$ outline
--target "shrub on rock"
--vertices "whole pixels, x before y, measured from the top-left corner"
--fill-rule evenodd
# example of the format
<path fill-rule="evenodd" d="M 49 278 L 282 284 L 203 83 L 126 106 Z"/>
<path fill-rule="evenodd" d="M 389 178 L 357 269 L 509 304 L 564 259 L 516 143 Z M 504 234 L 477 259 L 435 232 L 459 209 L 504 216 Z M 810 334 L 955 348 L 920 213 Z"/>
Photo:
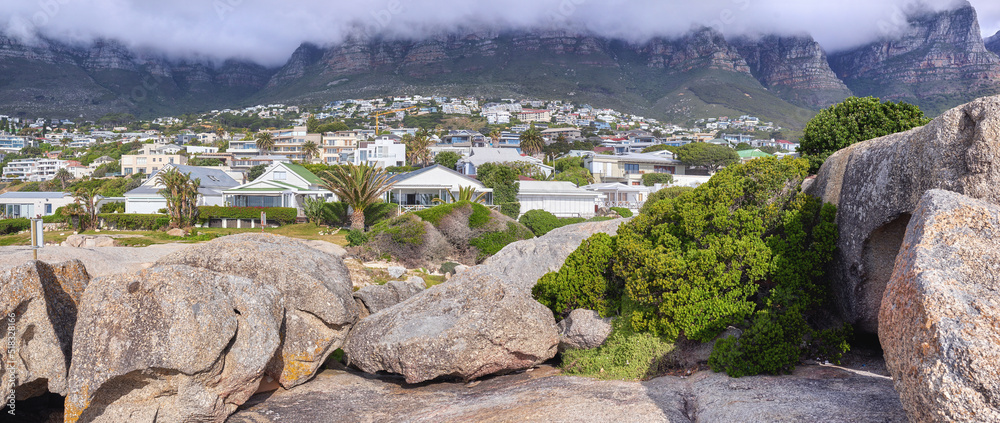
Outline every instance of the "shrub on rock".
<path fill-rule="evenodd" d="M 535 236 L 542 236 L 552 230 L 564 226 L 584 222 L 584 218 L 559 218 L 547 211 L 535 209 L 537 210 L 530 210 L 520 217 L 518 221 L 523 225 L 529 228 Z"/>

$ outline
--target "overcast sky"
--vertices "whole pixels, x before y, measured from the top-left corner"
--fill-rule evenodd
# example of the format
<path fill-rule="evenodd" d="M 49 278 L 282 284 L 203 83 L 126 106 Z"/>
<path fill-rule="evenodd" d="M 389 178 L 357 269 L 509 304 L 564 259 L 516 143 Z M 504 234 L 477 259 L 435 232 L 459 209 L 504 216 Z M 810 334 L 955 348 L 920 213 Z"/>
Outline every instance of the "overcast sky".
<path fill-rule="evenodd" d="M 147 0 L 6 0 L 0 12 L 0 26 L 4 32 L 25 38 L 34 32 L 65 41 L 88 42 L 99 37 L 117 39 L 134 48 L 159 50 L 177 58 L 249 59 L 270 66 L 281 66 L 303 41 L 324 45 L 335 43 L 351 32 L 386 32 L 400 36 L 416 37 L 436 31 L 489 25 L 503 28 L 568 27 L 639 41 L 655 36 L 677 36 L 700 24 L 716 27 L 729 36 L 754 33 L 811 34 L 829 51 L 853 47 L 894 32 L 906 24 L 903 13 L 916 7 L 914 0 L 683 0 L 371 0 L 367 1 L 317 0 Z M 995 0 L 971 0 L 977 10 L 985 37 L 1000 29 L 1000 3 Z M 938 10 L 954 6 L 957 0 L 925 0 L 920 7 Z"/>

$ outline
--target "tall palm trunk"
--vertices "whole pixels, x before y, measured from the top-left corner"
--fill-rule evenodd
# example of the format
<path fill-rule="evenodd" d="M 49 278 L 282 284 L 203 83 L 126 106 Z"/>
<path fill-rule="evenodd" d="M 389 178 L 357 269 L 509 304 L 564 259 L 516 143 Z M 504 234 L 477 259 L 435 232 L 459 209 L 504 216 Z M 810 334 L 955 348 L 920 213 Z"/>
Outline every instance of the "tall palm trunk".
<path fill-rule="evenodd" d="M 365 227 L 365 215 L 363 210 L 353 209 L 351 216 L 351 230 L 357 230 L 364 231 Z"/>

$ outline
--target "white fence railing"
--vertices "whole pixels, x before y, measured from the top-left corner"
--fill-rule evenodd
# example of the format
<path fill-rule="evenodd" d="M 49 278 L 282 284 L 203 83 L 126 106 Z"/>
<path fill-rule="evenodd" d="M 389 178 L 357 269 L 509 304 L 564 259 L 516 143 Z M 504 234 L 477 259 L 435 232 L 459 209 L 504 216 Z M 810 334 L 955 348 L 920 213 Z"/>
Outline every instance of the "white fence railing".
<path fill-rule="evenodd" d="M 435 205 L 398 205 L 400 214 L 408 212 L 418 211 L 427 209 L 437 206 Z M 482 205 L 490 209 L 499 211 L 500 207 L 499 205 Z"/>
<path fill-rule="evenodd" d="M 635 210 L 639 209 L 643 206 L 644 202 L 628 201 L 603 201 L 603 207 L 607 208 L 614 207 L 618 207 L 631 209 Z"/>

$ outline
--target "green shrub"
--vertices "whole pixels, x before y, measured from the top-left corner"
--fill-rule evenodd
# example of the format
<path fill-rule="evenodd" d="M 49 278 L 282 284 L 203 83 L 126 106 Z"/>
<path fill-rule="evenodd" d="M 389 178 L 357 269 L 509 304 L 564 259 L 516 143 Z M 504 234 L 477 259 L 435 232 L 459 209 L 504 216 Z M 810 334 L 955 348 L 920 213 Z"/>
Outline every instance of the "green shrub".
<path fill-rule="evenodd" d="M 578 249 L 569 255 L 559 272 L 551 272 L 543 276 L 533 288 L 532 293 L 537 300 L 555 313 L 557 320 L 561 320 L 569 315 L 574 309 L 583 308 L 597 311 L 602 317 L 610 317 L 617 314 L 621 294 L 620 287 L 611 284 L 610 265 L 615 253 L 614 238 L 604 233 L 598 233 L 585 240 Z"/>
<path fill-rule="evenodd" d="M 669 184 L 673 182 L 673 175 L 666 173 L 647 173 L 642 175 L 642 182 L 644 186 L 650 187 L 656 184 Z"/>
<path fill-rule="evenodd" d="M 111 203 L 106 203 L 101 206 L 99 213 L 114 213 L 116 212 L 121 213 L 125 212 L 125 202 L 109 202 Z"/>
<path fill-rule="evenodd" d="M 648 213 L 654 204 L 662 200 L 676 198 L 683 194 L 694 190 L 694 188 L 677 186 L 678 187 L 669 187 L 661 189 L 651 194 L 650 194 L 640 211 L 640 213 Z"/>
<path fill-rule="evenodd" d="M 346 203 L 340 202 L 328 202 L 324 204 L 322 216 L 323 224 L 330 226 L 345 226 L 348 222 L 349 216 L 348 212 L 349 208 Z M 368 222 L 367 217 L 365 222 Z"/>
<path fill-rule="evenodd" d="M 365 209 L 365 222 L 368 227 L 370 227 L 378 223 L 396 216 L 399 206 L 396 204 L 392 203 L 378 202 L 380 203 L 375 203 L 369 206 Z"/>
<path fill-rule="evenodd" d="M 0 235 L 5 235 L 17 233 L 31 228 L 31 223 L 29 218 L 17 218 L 15 219 L 8 219 L 0 220 Z"/>
<path fill-rule="evenodd" d="M 611 220 L 613 220 L 616 218 L 604 216 L 596 216 L 585 221 L 590 222 L 599 222 Z"/>
<path fill-rule="evenodd" d="M 147 231 L 158 230 L 169 225 L 169 218 L 159 214 L 135 214 L 113 213 L 102 213 L 98 215 L 99 219 L 103 220 L 106 226 L 112 228 L 119 230 L 143 230 Z"/>
<path fill-rule="evenodd" d="M 456 268 L 459 264 L 459 263 L 449 261 L 442 264 L 439 269 L 439 273 L 445 274 L 454 273 Z"/>
<path fill-rule="evenodd" d="M 537 236 L 542 236 L 554 229 L 573 224 L 585 222 L 587 220 L 583 218 L 559 218 L 549 212 L 542 210 L 530 210 L 520 217 L 519 222 L 527 227 Z"/>
<path fill-rule="evenodd" d="M 350 246 L 359 246 L 364 244 L 368 239 L 367 235 L 363 231 L 359 230 L 350 230 L 347 235 L 346 238 Z"/>
<path fill-rule="evenodd" d="M 623 323 L 621 319 L 616 319 L 611 333 L 601 346 L 595 349 L 567 350 L 562 354 L 562 367 L 566 373 L 602 379 L 635 380 L 657 377 L 660 363 L 673 348 L 671 341 L 651 334 L 633 331 L 627 323 Z"/>
<path fill-rule="evenodd" d="M 530 231 L 526 228 L 513 222 L 508 222 L 506 231 L 487 232 L 471 240 L 470 244 L 479 250 L 476 261 L 480 263 L 488 257 L 494 255 L 510 243 L 534 237 Z"/>
<path fill-rule="evenodd" d="M 44 216 L 42 217 L 43 221 L 43 223 L 49 223 L 47 224 L 56 223 L 65 223 L 65 218 L 62 216 L 51 215 L 49 216 Z"/>
<path fill-rule="evenodd" d="M 620 207 L 611 207 L 610 209 L 614 211 L 620 216 L 624 218 L 628 218 L 633 216 L 633 212 L 630 210 L 626 208 Z"/>
<path fill-rule="evenodd" d="M 268 222 L 278 221 L 281 225 L 295 223 L 297 216 L 297 210 L 294 208 L 276 208 L 242 207 L 202 206 L 199 209 L 199 220 L 202 224 L 210 219 L 260 219 L 261 212 L 266 212 Z"/>
<path fill-rule="evenodd" d="M 436 226 L 440 225 L 442 218 L 453 213 L 456 208 L 465 207 L 470 207 L 472 210 L 468 223 L 469 228 L 481 228 L 487 225 L 491 220 L 491 212 L 489 208 L 480 204 L 467 201 L 459 201 L 459 202 L 443 204 L 430 208 L 414 212 L 418 216 L 422 219 Z"/>
<path fill-rule="evenodd" d="M 419 245 L 423 243 L 423 235 L 427 232 L 419 218 L 411 214 L 404 214 L 402 216 L 376 224 L 372 229 L 369 238 L 372 238 L 377 235 L 387 235 L 393 243 L 400 244 Z"/>

